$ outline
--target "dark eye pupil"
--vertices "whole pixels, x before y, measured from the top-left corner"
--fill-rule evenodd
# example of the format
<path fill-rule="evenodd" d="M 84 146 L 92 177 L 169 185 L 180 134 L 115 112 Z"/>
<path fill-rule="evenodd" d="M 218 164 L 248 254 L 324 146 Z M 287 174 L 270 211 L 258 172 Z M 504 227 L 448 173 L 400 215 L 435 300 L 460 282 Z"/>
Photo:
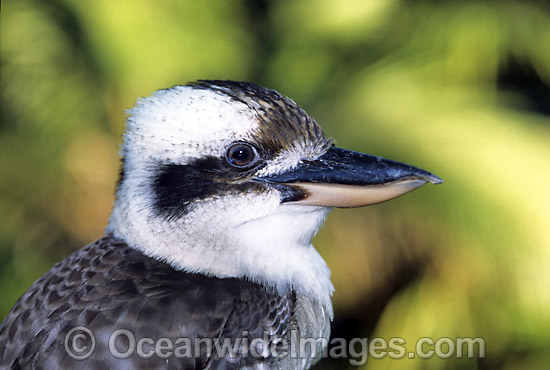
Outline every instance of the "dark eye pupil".
<path fill-rule="evenodd" d="M 254 160 L 254 153 L 253 149 L 249 146 L 244 144 L 236 144 L 229 148 L 227 155 L 227 157 L 230 163 L 236 166 L 246 166 Z"/>
<path fill-rule="evenodd" d="M 243 148 L 238 148 L 232 153 L 232 157 L 235 161 L 242 162 L 247 160 L 250 154 L 249 153 L 247 149 Z"/>

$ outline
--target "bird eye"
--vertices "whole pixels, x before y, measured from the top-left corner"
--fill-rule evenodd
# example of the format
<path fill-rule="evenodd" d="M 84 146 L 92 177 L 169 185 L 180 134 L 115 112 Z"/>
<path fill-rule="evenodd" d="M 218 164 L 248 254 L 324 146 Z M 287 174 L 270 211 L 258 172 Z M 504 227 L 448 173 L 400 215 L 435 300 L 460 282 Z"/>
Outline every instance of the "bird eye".
<path fill-rule="evenodd" d="M 252 164 L 256 162 L 258 156 L 256 151 L 254 147 L 248 144 L 242 143 L 237 143 L 230 146 L 227 151 L 226 157 L 229 163 L 237 167 L 248 167 Z"/>

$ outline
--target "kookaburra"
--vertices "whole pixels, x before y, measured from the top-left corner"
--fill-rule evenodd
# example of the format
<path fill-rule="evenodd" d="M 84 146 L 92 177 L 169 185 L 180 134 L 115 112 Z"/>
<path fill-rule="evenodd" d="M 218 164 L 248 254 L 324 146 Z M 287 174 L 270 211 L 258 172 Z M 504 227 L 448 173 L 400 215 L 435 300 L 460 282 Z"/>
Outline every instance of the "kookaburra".
<path fill-rule="evenodd" d="M 332 315 L 331 295 L 333 291 L 329 268 L 310 242 L 332 207 L 358 207 L 380 202 L 399 196 L 429 182 L 436 184 L 442 180 L 427 171 L 387 159 L 336 148 L 317 123 L 294 102 L 275 91 L 244 82 L 200 81 L 158 91 L 129 110 L 122 151 L 123 163 L 112 214 L 103 237 L 56 264 L 21 296 L 0 327 L 0 368 L 21 369 L 307 369 L 319 359 L 329 336 Z M 306 347 L 305 352 L 289 350 L 305 338 L 321 339 L 320 345 Z M 218 345 L 225 341 L 233 346 L 221 354 Z M 71 337 L 74 329 L 87 331 Z"/>

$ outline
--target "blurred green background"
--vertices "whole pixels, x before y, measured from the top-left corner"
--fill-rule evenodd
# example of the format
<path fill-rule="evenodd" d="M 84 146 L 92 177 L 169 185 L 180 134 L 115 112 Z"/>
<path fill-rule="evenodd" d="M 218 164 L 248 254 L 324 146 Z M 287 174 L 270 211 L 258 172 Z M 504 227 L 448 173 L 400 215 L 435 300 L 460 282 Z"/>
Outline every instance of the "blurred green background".
<path fill-rule="evenodd" d="M 2 2 L 1 22 L 0 223 L 0 320 L 6 315 L 18 297 L 58 260 L 102 235 L 110 211 L 119 164 L 117 152 L 124 126 L 125 110 L 131 107 L 136 97 L 149 95 L 154 90 L 199 79 L 247 80 L 279 91 L 295 100 L 319 122 L 339 146 L 410 163 L 434 172 L 446 181 L 442 186 L 427 186 L 394 201 L 362 209 L 335 210 L 314 242 L 333 271 L 335 315 L 332 337 L 405 337 L 409 351 L 420 337 L 483 337 L 486 342 L 486 359 L 370 359 L 364 369 L 544 369 L 550 362 L 550 11 L 549 1 L 321 0 L 279 1 L 14 0 Z M 315 369 L 340 369 L 351 367 L 346 359 L 322 361 Z"/>

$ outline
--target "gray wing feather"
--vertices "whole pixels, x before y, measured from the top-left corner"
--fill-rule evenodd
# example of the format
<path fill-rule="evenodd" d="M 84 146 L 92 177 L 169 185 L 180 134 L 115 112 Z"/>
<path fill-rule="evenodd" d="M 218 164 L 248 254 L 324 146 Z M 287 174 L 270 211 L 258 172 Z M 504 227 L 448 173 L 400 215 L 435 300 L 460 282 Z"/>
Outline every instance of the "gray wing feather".
<path fill-rule="evenodd" d="M 101 369 L 221 369 L 268 368 L 276 361 L 269 354 L 259 358 L 245 354 L 246 346 L 238 345 L 234 353 L 219 356 L 208 352 L 204 345 L 197 353 L 178 353 L 166 358 L 155 356 L 145 359 L 136 354 L 124 359 L 117 359 L 108 350 L 109 337 L 115 330 L 124 329 L 132 332 L 136 340 L 147 337 L 155 341 L 165 337 L 177 344 L 176 339 L 183 338 L 193 341 L 202 338 L 218 338 L 221 344 L 225 338 L 232 346 L 238 339 L 249 341 L 267 336 L 268 340 L 289 335 L 295 300 L 293 295 L 281 296 L 259 285 L 241 279 L 217 279 L 175 270 L 169 265 L 146 256 L 109 235 L 64 259 L 38 280 L 24 293 L 0 327 L 0 368 L 48 369 L 57 368 Z M 71 328 L 83 326 L 94 332 L 96 347 L 91 356 L 84 360 L 74 360 L 65 351 L 65 337 Z M 116 348 L 121 352 L 128 348 L 123 335 Z"/>

